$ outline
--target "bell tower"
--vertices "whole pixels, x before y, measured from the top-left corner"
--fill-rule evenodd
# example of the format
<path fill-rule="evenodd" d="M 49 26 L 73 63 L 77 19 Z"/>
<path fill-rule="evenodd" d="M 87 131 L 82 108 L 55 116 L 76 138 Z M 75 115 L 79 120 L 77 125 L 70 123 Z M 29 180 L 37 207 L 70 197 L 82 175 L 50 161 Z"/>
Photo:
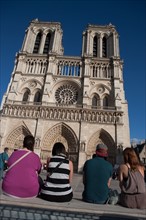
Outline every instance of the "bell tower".
<path fill-rule="evenodd" d="M 91 57 L 101 59 L 99 58 L 104 58 L 119 57 L 119 39 L 117 31 L 116 31 L 114 26 L 111 24 L 110 24 L 106 26 L 88 25 L 86 31 L 83 32 L 83 39 L 82 52 L 82 56 L 89 56 Z"/>

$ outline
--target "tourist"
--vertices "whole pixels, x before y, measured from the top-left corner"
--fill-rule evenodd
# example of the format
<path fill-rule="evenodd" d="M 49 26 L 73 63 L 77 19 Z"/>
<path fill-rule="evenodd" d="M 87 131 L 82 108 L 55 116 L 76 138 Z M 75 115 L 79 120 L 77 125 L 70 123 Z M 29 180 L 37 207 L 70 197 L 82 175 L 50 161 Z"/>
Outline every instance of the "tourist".
<path fill-rule="evenodd" d="M 8 160 L 8 169 L 5 176 L 2 184 L 2 188 L 4 193 L 5 194 L 12 197 L 27 198 L 35 197 L 38 195 L 40 187 L 39 184 L 38 175 L 41 170 L 41 164 L 39 156 L 33 152 L 35 140 L 33 136 L 29 135 L 24 138 L 23 145 L 23 149 L 19 149 L 16 151 L 14 151 Z"/>
<path fill-rule="evenodd" d="M 46 181 L 43 187 L 42 187 L 40 196 L 42 199 L 54 202 L 68 202 L 72 199 L 73 195 L 71 184 L 73 173 L 73 165 L 71 161 L 66 157 L 66 153 L 65 148 L 63 144 L 59 142 L 58 142 L 54 144 L 52 151 L 52 156 L 50 159 L 47 170 L 48 171 L 48 175 L 47 176 Z"/>
<path fill-rule="evenodd" d="M 104 204 L 106 203 L 108 199 L 110 183 L 112 178 L 113 168 L 111 164 L 107 161 L 108 153 L 108 149 L 106 145 L 104 144 L 98 144 L 96 148 L 96 157 L 86 161 L 83 170 L 83 178 L 84 190 L 82 195 L 85 202 L 100 204 Z"/>
<path fill-rule="evenodd" d="M 120 198 L 119 203 L 120 204 L 125 207 L 132 208 L 137 208 L 142 209 L 146 208 L 146 188 L 144 178 L 144 167 L 139 160 L 133 148 L 126 148 L 123 152 L 124 162 L 125 163 L 121 165 L 120 164 L 118 177 L 121 190 Z"/>
<path fill-rule="evenodd" d="M 0 153 L 0 180 L 3 179 L 4 174 L 4 170 L 8 169 L 7 168 L 8 156 L 9 158 L 8 153 L 9 148 L 7 146 L 6 148 L 5 146 L 4 151 L 3 153 Z"/>

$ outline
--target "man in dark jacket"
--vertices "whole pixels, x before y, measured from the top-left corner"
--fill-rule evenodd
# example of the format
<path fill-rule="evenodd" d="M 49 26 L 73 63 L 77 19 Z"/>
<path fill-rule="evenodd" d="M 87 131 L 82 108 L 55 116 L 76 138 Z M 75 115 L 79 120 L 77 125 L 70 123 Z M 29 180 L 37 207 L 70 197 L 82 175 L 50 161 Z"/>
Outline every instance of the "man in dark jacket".
<path fill-rule="evenodd" d="M 83 182 L 84 184 L 83 199 L 86 203 L 87 202 L 99 204 L 105 204 L 108 198 L 110 182 L 112 177 L 113 169 L 112 165 L 106 160 L 108 155 L 108 149 L 106 145 L 104 144 L 98 144 L 96 148 L 96 157 L 86 161 L 83 170 Z"/>

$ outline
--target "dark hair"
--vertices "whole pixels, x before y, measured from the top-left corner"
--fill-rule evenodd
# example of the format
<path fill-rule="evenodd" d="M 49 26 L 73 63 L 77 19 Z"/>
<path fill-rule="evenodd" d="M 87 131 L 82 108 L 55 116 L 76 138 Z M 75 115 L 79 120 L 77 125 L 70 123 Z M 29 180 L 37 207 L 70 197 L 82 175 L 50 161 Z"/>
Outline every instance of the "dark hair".
<path fill-rule="evenodd" d="M 28 149 L 29 150 L 33 151 L 34 150 L 34 146 L 35 140 L 33 136 L 32 135 L 29 135 L 25 136 L 23 143 L 23 147 Z"/>
<path fill-rule="evenodd" d="M 10 148 L 6 147 L 4 148 L 4 152 L 8 151 L 9 149 Z"/>
<path fill-rule="evenodd" d="M 52 150 L 52 154 L 53 156 L 62 154 L 66 155 L 66 151 L 64 145 L 60 142 L 56 142 L 58 143 L 55 143 Z"/>

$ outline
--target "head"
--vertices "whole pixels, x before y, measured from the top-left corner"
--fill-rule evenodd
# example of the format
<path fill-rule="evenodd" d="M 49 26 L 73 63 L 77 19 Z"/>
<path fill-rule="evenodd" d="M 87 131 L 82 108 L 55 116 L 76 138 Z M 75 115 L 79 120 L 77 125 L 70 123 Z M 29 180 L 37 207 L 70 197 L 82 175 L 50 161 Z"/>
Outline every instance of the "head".
<path fill-rule="evenodd" d="M 25 136 L 23 143 L 23 147 L 28 149 L 29 150 L 33 151 L 34 150 L 34 146 L 35 140 L 33 136 L 32 135 L 29 135 Z"/>
<path fill-rule="evenodd" d="M 7 147 L 5 147 L 4 150 L 4 152 L 8 153 L 9 148 Z"/>
<path fill-rule="evenodd" d="M 58 142 L 54 144 L 52 151 L 52 155 L 54 156 L 64 154 L 62 155 L 66 155 L 66 151 L 64 145 L 60 142 Z"/>
<path fill-rule="evenodd" d="M 131 167 L 131 169 L 136 169 L 138 165 L 139 167 L 140 163 L 140 162 L 136 153 L 134 149 L 129 147 L 130 148 L 126 148 L 123 152 L 124 161 L 125 163 L 129 163 Z"/>
<path fill-rule="evenodd" d="M 108 147 L 104 144 L 98 144 L 96 147 L 96 155 L 100 157 L 107 158 L 108 156 Z"/>

